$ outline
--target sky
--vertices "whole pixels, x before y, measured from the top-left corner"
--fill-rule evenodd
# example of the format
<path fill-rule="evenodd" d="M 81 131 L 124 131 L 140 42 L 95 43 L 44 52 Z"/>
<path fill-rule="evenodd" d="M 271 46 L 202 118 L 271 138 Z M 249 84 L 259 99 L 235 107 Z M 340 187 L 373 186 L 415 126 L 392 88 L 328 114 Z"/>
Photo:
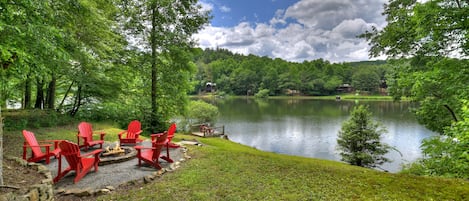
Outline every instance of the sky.
<path fill-rule="evenodd" d="M 386 24 L 385 18 L 382 14 L 384 4 L 388 0 L 199 0 L 204 10 L 210 10 L 212 17 L 211 22 L 194 36 L 201 48 L 221 48 L 245 55 L 252 54 L 260 56 L 267 56 L 273 58 L 280 58 L 288 61 L 297 62 L 309 61 L 321 58 L 333 62 L 343 62 L 373 60 L 385 58 L 369 58 L 368 51 L 370 47 L 366 40 L 355 37 L 374 26 L 381 30 Z"/>

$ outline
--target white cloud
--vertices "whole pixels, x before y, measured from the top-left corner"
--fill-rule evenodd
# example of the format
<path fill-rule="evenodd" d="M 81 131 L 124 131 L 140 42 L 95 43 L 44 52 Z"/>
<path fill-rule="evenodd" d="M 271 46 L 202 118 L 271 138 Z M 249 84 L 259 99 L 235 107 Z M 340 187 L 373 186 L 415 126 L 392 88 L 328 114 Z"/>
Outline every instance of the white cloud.
<path fill-rule="evenodd" d="M 355 37 L 374 26 L 382 28 L 385 24 L 384 18 L 381 14 L 385 0 L 302 0 L 284 10 L 276 10 L 270 22 L 260 23 L 240 22 L 236 27 L 219 27 L 207 26 L 194 37 L 199 40 L 200 48 L 214 48 L 218 47 L 228 49 L 234 52 L 244 54 L 252 54 L 301 62 L 305 60 L 312 60 L 322 58 L 334 62 L 368 60 L 368 52 L 369 46 L 365 40 Z"/>
<path fill-rule="evenodd" d="M 230 8 L 226 6 L 221 6 L 219 9 L 223 12 L 227 13 L 231 11 L 231 8 Z"/>
<path fill-rule="evenodd" d="M 203 13 L 204 12 L 208 11 L 212 11 L 214 7 L 214 5 L 210 3 L 201 1 L 197 3 L 200 4 L 202 8 Z"/>

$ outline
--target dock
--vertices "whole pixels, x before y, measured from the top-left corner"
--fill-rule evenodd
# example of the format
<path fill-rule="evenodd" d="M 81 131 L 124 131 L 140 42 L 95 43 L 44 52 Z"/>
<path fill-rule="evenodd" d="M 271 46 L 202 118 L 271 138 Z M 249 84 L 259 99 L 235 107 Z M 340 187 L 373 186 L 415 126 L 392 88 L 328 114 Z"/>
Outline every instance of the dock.
<path fill-rule="evenodd" d="M 192 135 L 193 135 L 201 137 L 218 137 L 224 135 L 225 135 L 225 129 L 224 125 L 213 127 L 211 127 L 205 124 L 198 124 L 194 125 L 191 125 L 191 131 Z"/>

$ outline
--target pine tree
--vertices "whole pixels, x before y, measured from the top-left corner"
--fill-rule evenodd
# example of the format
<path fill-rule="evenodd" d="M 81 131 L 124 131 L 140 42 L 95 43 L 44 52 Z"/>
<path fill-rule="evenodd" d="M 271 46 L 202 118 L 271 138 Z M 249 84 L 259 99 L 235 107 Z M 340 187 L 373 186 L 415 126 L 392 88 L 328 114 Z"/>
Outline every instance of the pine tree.
<path fill-rule="evenodd" d="M 348 121 L 344 122 L 340 131 L 339 132 L 337 141 L 338 145 L 338 149 L 342 152 L 340 154 L 342 158 L 341 160 L 350 164 L 353 165 L 372 168 L 390 161 L 389 159 L 383 156 L 389 151 L 390 146 L 387 145 L 380 142 L 381 134 L 387 132 L 385 128 L 378 122 L 371 120 L 372 114 L 368 109 L 369 108 L 359 104 L 359 106 L 354 108 L 351 113 L 351 117 Z"/>

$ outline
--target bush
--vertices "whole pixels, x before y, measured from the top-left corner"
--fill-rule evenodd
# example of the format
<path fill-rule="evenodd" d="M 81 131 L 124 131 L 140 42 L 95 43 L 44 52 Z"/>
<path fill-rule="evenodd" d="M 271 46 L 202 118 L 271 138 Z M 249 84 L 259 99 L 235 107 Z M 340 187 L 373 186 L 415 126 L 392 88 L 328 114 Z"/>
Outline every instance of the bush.
<path fill-rule="evenodd" d="M 3 113 L 4 117 L 4 130 L 9 131 L 16 130 L 20 130 L 28 128 L 50 127 L 53 126 L 66 125 L 74 122 L 74 119 L 68 115 L 59 113 L 54 110 L 42 110 L 35 109 L 31 110 L 8 110 Z"/>
<path fill-rule="evenodd" d="M 193 120 L 199 123 L 206 123 L 210 122 L 214 123 L 218 117 L 219 113 L 218 108 L 215 106 L 200 100 L 196 101 L 191 101 L 189 104 L 188 110 L 188 114 L 186 118 L 187 119 Z"/>
<path fill-rule="evenodd" d="M 260 90 L 255 94 L 255 98 L 267 98 L 269 95 L 270 91 L 267 89 L 262 89 Z"/>

